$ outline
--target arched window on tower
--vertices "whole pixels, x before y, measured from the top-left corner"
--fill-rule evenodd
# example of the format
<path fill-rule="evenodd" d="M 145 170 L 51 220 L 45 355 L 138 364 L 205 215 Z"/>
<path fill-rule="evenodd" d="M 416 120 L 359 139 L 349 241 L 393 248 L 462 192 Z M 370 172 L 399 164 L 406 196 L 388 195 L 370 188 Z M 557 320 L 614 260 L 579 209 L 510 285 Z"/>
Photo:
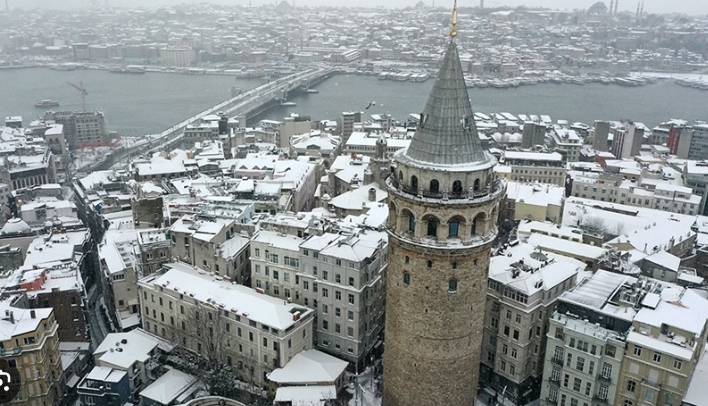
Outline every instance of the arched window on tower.
<path fill-rule="evenodd" d="M 459 180 L 457 180 L 453 182 L 452 190 L 452 194 L 456 196 L 458 196 L 462 195 L 462 182 Z"/>
<path fill-rule="evenodd" d="M 439 184 L 438 180 L 434 179 L 430 181 L 430 185 L 429 190 L 431 194 L 438 194 L 439 192 Z"/>
<path fill-rule="evenodd" d="M 464 220 L 461 216 L 456 216 L 448 220 L 448 238 L 459 238 L 460 234 L 460 227 L 463 222 L 464 224 Z"/>
<path fill-rule="evenodd" d="M 473 186 L 473 190 L 474 192 L 478 192 L 480 189 L 480 179 L 475 179 Z"/>
<path fill-rule="evenodd" d="M 428 214 L 425 219 L 427 226 L 427 228 L 426 235 L 431 238 L 437 238 L 438 234 L 438 227 L 440 222 L 439 221 L 435 216 L 429 215 Z"/>
<path fill-rule="evenodd" d="M 410 188 L 412 193 L 417 194 L 418 190 L 418 179 L 414 174 L 412 177 L 411 175 Z"/>
<path fill-rule="evenodd" d="M 456 293 L 458 289 L 458 283 L 457 279 L 453 278 L 450 278 L 448 282 L 448 292 L 451 293 Z"/>
<path fill-rule="evenodd" d="M 405 227 L 405 231 L 410 233 L 413 234 L 415 233 L 416 223 L 415 217 L 412 212 L 406 209 L 404 209 L 401 214 L 403 218 L 403 222 L 402 226 Z"/>

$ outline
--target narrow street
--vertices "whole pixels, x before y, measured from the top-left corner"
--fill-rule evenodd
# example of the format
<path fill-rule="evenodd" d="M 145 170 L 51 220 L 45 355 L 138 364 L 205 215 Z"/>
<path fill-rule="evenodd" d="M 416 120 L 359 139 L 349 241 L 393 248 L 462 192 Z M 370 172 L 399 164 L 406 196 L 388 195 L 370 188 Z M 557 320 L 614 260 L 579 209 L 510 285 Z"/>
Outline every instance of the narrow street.
<path fill-rule="evenodd" d="M 98 288 L 98 284 L 95 284 L 89 289 L 87 301 L 89 322 L 91 337 L 92 350 L 98 346 L 109 332 L 109 330 L 105 324 L 99 304 L 100 293 Z"/>

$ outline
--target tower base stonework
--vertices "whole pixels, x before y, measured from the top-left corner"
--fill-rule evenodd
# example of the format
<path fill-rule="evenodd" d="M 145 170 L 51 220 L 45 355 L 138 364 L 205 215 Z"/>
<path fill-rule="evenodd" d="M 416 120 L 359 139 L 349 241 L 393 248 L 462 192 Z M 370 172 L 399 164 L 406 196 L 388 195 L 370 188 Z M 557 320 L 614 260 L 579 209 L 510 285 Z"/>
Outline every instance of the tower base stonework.
<path fill-rule="evenodd" d="M 386 336 L 385 360 L 384 406 L 473 405 L 477 386 L 486 298 L 486 283 L 489 259 L 489 244 L 474 248 L 461 250 L 425 249 L 392 236 L 389 241 L 390 251 L 390 262 L 387 281 Z M 451 277 L 457 280 L 457 291 L 453 293 L 448 291 Z M 406 285 L 402 276 L 403 271 L 411 274 L 410 283 Z"/>

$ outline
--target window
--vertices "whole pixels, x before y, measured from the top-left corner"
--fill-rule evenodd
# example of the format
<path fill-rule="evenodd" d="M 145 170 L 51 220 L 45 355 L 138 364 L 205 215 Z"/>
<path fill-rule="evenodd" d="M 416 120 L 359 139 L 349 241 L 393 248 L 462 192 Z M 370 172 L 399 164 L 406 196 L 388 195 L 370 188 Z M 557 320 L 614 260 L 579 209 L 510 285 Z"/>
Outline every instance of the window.
<path fill-rule="evenodd" d="M 564 387 L 568 387 L 569 381 L 569 376 L 570 375 L 566 374 L 565 373 L 563 381 L 563 385 Z"/>
<path fill-rule="evenodd" d="M 437 231 L 439 223 L 438 219 L 432 216 L 429 216 L 427 222 L 427 235 L 428 237 L 437 238 Z"/>
<path fill-rule="evenodd" d="M 411 176 L 410 187 L 412 193 L 417 194 L 418 190 L 418 178 L 414 175 L 415 176 Z"/>
<path fill-rule="evenodd" d="M 604 385 L 601 385 L 598 391 L 598 395 L 599 399 L 606 400 L 608 395 L 609 389 L 609 387 L 603 384 Z"/>
<path fill-rule="evenodd" d="M 410 273 L 406 272 L 404 272 L 403 275 L 403 282 L 405 286 L 409 286 L 411 281 L 411 278 Z"/>
<path fill-rule="evenodd" d="M 607 345 L 605 348 L 605 354 L 609 356 L 614 358 L 616 353 L 616 349 L 615 347 L 611 345 Z"/>
<path fill-rule="evenodd" d="M 607 363 L 603 363 L 602 369 L 601 372 L 601 376 L 605 378 L 609 378 L 611 377 L 612 369 L 612 365 Z"/>
<path fill-rule="evenodd" d="M 641 356 L 642 352 L 642 347 L 637 345 L 634 346 L 634 352 L 633 350 L 634 355 L 639 356 Z"/>
<path fill-rule="evenodd" d="M 514 340 L 518 340 L 519 338 L 519 331 L 515 329 L 513 332 L 513 338 Z"/>
<path fill-rule="evenodd" d="M 347 317 L 350 321 L 354 320 L 354 312 L 352 311 L 348 311 Z"/>
<path fill-rule="evenodd" d="M 337 300 L 341 300 L 342 296 L 341 295 L 341 291 L 335 291 L 335 299 Z"/>
<path fill-rule="evenodd" d="M 682 361 L 677 359 L 674 359 L 673 364 L 673 368 L 679 370 L 681 369 L 682 365 Z"/>
<path fill-rule="evenodd" d="M 322 327 L 324 330 L 328 330 L 328 321 L 326 320 L 322 320 Z"/>
<path fill-rule="evenodd" d="M 661 363 L 661 358 L 662 358 L 660 353 L 654 352 L 653 357 L 653 361 L 657 363 Z"/>
<path fill-rule="evenodd" d="M 577 392 L 580 392 L 582 383 L 582 380 L 579 378 L 574 378 L 573 386 L 573 390 Z"/>
<path fill-rule="evenodd" d="M 448 233 L 448 238 L 457 238 L 459 235 L 459 229 L 460 223 L 458 219 L 452 219 L 448 224 L 449 228 Z"/>
<path fill-rule="evenodd" d="M 590 382 L 586 382 L 585 394 L 586 396 L 590 396 L 592 384 Z"/>
<path fill-rule="evenodd" d="M 462 195 L 462 182 L 459 180 L 455 180 L 453 183 L 452 190 L 452 194 L 458 196 Z"/>
<path fill-rule="evenodd" d="M 350 304 L 354 304 L 355 302 L 354 303 L 355 298 L 354 300 L 354 296 L 353 294 L 349 294 L 348 297 L 348 303 Z"/>
<path fill-rule="evenodd" d="M 430 192 L 431 194 L 435 194 L 439 193 L 439 183 L 436 179 L 432 179 L 430 183 Z"/>
<path fill-rule="evenodd" d="M 624 406 L 633 406 L 633 402 L 629 400 L 624 400 L 623 405 Z"/>
<path fill-rule="evenodd" d="M 448 292 L 451 293 L 456 293 L 458 288 L 458 282 L 455 278 L 451 278 L 448 283 Z"/>
<path fill-rule="evenodd" d="M 632 380 L 629 380 L 628 379 L 626 389 L 627 387 L 627 392 L 629 392 L 634 393 L 636 388 L 636 382 Z"/>
<path fill-rule="evenodd" d="M 577 357 L 576 362 L 576 369 L 579 371 L 583 371 L 584 367 L 584 358 L 580 357 Z"/>

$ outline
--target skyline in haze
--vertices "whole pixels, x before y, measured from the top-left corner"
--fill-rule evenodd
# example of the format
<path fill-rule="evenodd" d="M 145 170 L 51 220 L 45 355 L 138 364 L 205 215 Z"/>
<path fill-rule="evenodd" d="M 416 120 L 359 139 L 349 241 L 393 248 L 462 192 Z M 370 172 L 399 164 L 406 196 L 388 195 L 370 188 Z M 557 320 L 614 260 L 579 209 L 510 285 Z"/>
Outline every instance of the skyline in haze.
<path fill-rule="evenodd" d="M 644 0 L 646 13 L 665 13 L 676 12 L 690 14 L 708 14 L 708 1 L 684 0 L 676 0 L 669 2 L 665 0 Z M 514 7 L 524 5 L 531 7 L 545 7 L 555 9 L 578 9 L 587 8 L 597 0 L 485 0 L 485 7 L 491 7 L 510 6 Z M 55 0 L 8 0 L 11 8 L 20 7 L 25 9 L 34 7 L 51 8 L 81 7 L 93 3 L 103 3 L 107 0 L 64 0 L 59 3 Z M 330 5 L 335 6 L 366 7 L 381 6 L 383 2 L 379 0 L 287 0 L 290 4 L 314 6 Z M 191 2 L 183 0 L 108 0 L 109 5 L 124 7 L 176 5 Z M 418 0 L 385 0 L 385 7 L 404 7 L 417 4 Z M 637 0 L 620 0 L 619 6 L 620 10 L 633 12 L 637 6 Z M 228 5 L 239 4 L 248 5 L 249 0 L 209 0 L 205 3 L 223 4 Z M 460 7 L 470 7 L 479 5 L 479 0 L 460 0 Z M 252 5 L 271 4 L 275 2 L 270 0 L 251 0 Z M 453 0 L 434 0 L 437 6 L 451 5 Z M 433 0 L 423 0 L 428 4 L 432 4 Z M 604 2 L 609 6 L 609 1 Z"/>

